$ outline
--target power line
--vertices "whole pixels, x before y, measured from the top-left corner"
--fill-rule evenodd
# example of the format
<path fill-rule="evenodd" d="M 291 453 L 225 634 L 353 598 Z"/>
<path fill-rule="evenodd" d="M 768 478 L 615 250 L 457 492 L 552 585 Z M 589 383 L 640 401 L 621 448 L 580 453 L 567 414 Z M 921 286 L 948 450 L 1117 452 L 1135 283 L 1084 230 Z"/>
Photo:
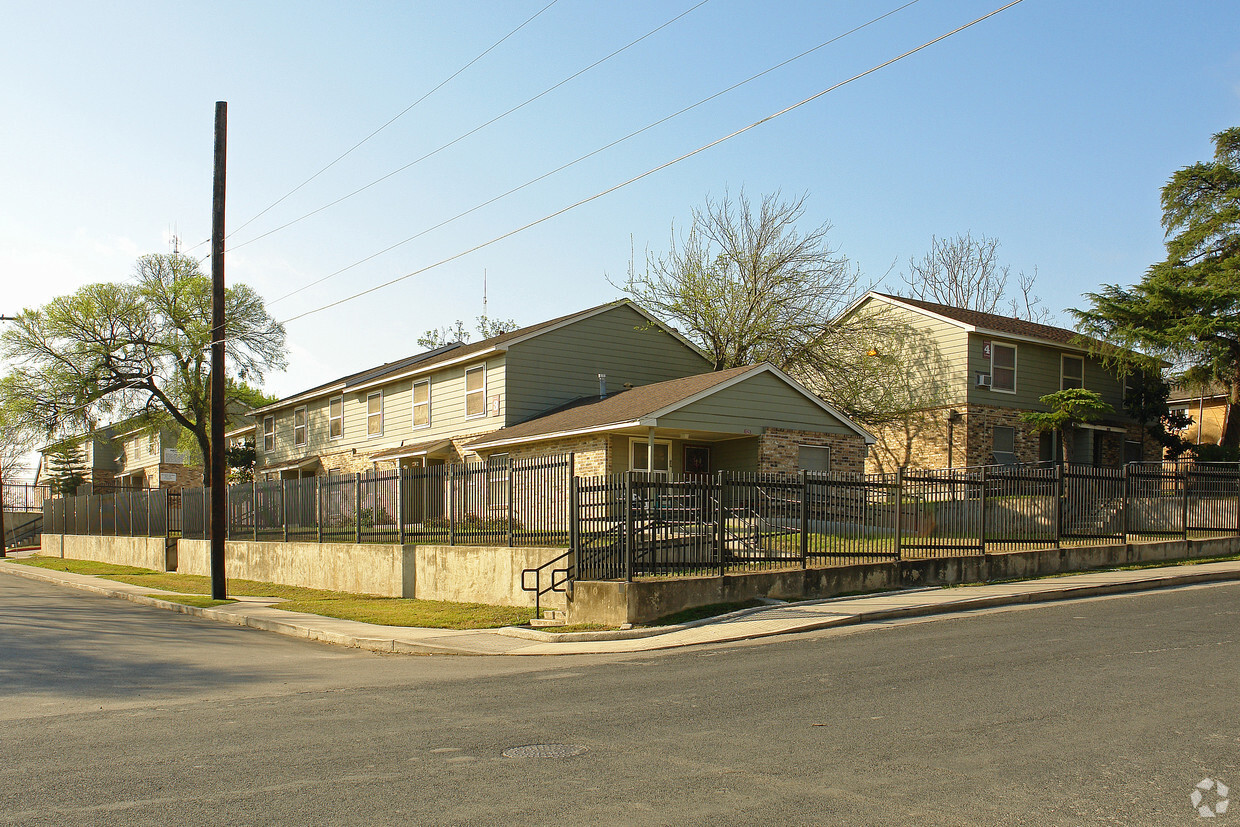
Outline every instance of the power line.
<path fill-rule="evenodd" d="M 413 102 L 389 120 L 373 131 L 336 158 L 252 217 L 235 228 L 228 234 L 229 238 L 262 216 L 320 176 L 406 114 L 514 35 L 557 3 L 560 0 L 552 0 L 542 8 Z M 190 251 L 211 241 L 208 239 L 190 248 Z M 198 262 L 205 261 L 209 255 Z"/>
<path fill-rule="evenodd" d="M 237 245 L 232 246 L 233 250 L 239 249 L 296 224 L 367 190 L 434 156 L 502 119 L 516 112 L 655 34 L 704 5 L 711 0 L 701 0 L 693 6 L 641 36 L 535 95 L 414 160 L 326 204 Z"/>
<path fill-rule="evenodd" d="M 730 86 L 577 158 L 502 193 L 357 261 L 282 295 L 268 303 L 269 306 L 306 290 L 447 225 L 579 163 L 637 136 L 800 59 L 907 8 L 921 0 L 910 0 L 902 5 Z"/>
<path fill-rule="evenodd" d="M 801 107 L 829 93 L 891 65 L 992 17 L 1022 2 L 1022 0 L 1012 0 L 1007 4 L 884 62 L 831 86 L 800 101 L 707 144 L 552 213 L 454 255 L 351 295 L 290 317 L 278 323 L 283 325 L 318 313 L 377 291 L 465 256 L 550 220 L 690 158 Z"/>

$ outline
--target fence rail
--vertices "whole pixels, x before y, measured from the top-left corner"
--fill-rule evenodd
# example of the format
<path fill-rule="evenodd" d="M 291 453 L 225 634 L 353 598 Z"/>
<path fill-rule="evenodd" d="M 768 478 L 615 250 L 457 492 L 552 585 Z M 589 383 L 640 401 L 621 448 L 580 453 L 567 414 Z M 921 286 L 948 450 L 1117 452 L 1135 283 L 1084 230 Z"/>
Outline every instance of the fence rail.
<path fill-rule="evenodd" d="M 676 574 L 681 576 L 988 553 L 1058 547 L 1066 543 L 1123 542 L 1132 537 L 1187 537 L 1221 533 L 1240 534 L 1240 464 L 1167 462 L 1109 468 L 1056 464 L 927 470 L 871 475 L 831 473 L 765 474 L 720 472 L 712 476 L 678 477 L 633 472 L 574 480 L 574 579 L 617 579 Z"/>
<path fill-rule="evenodd" d="M 0 487 L 0 504 L 5 512 L 41 512 L 44 502 L 52 498 L 50 488 L 45 485 L 35 485 L 20 483 L 3 483 Z"/>

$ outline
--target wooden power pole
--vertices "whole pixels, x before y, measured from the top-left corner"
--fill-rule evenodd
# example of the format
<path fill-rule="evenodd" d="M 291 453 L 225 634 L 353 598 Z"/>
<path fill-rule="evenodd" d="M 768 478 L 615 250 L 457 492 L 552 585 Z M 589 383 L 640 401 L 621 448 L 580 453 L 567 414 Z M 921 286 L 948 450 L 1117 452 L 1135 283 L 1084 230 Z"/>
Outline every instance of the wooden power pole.
<path fill-rule="evenodd" d="M 227 102 L 217 100 L 215 112 L 214 155 L 211 256 L 212 267 L 211 390 L 210 394 L 211 414 L 210 450 L 211 484 L 210 523 L 210 557 L 213 600 L 226 599 L 225 550 L 227 527 L 226 501 L 227 487 L 225 467 L 225 297 L 224 274 Z"/>

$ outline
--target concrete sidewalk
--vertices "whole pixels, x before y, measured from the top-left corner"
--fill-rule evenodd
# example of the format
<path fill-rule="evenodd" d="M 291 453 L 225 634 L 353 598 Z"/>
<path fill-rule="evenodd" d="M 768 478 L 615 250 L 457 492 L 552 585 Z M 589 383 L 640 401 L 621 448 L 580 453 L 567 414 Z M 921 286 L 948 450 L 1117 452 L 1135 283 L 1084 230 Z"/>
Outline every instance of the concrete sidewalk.
<path fill-rule="evenodd" d="M 241 597 L 235 603 L 213 608 L 198 608 L 151 597 L 159 591 L 89 576 L 48 570 L 0 559 L 0 573 L 39 580 L 219 621 L 307 639 L 387 653 L 485 655 L 553 655 L 627 653 L 751 639 L 891 619 L 951 613 L 999 606 L 1080 598 L 1213 582 L 1240 581 L 1240 561 L 1233 561 L 1080 574 L 1027 581 L 948 588 L 926 588 L 760 607 L 683 625 L 618 631 L 556 635 L 529 629 L 455 630 L 382 626 L 275 609 L 276 599 Z"/>

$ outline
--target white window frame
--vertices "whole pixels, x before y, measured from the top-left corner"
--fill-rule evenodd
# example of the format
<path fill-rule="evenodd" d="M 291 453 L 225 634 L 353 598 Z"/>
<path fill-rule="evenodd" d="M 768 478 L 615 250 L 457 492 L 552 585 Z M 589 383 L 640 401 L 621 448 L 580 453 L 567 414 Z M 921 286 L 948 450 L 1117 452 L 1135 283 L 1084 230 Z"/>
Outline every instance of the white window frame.
<path fill-rule="evenodd" d="M 293 410 L 293 443 L 295 447 L 303 447 L 307 445 L 308 425 L 306 406 L 299 406 Z M 300 427 L 298 424 L 298 415 L 300 414 L 301 422 Z M 297 434 L 300 429 L 300 438 Z"/>
<path fill-rule="evenodd" d="M 411 393 L 411 426 L 414 430 L 423 429 L 431 427 L 431 389 L 430 380 L 415 381 L 412 386 Z M 426 390 L 426 401 L 423 403 L 418 403 L 416 399 L 418 386 L 425 386 Z M 417 419 L 418 408 L 424 408 L 426 415 L 424 424 L 418 424 Z"/>
<path fill-rule="evenodd" d="M 487 414 L 487 373 L 486 364 L 465 369 L 464 375 L 465 399 L 465 420 L 485 418 Z M 482 375 L 482 385 L 481 390 L 469 391 L 469 376 L 480 371 Z M 469 414 L 470 399 L 473 395 L 481 396 L 481 413 Z"/>
<path fill-rule="evenodd" d="M 343 421 L 344 399 L 343 394 L 329 399 L 328 406 L 329 436 L 329 440 L 343 439 Z M 332 409 L 333 404 L 339 404 L 339 413 L 333 416 Z M 332 434 L 333 426 L 337 426 L 339 433 Z"/>
<path fill-rule="evenodd" d="M 154 432 L 147 434 L 147 454 L 151 456 L 156 456 L 158 453 L 158 449 L 156 443 L 156 434 Z"/>
<path fill-rule="evenodd" d="M 672 457 L 672 441 L 663 439 L 653 439 L 653 445 L 663 445 L 667 447 L 667 470 L 659 470 L 651 468 L 654 459 L 648 447 L 651 441 L 646 438 L 635 438 L 630 438 L 629 466 L 630 470 L 654 474 L 667 475 L 671 473 Z M 636 469 L 636 461 L 637 445 L 641 447 L 647 458 L 647 469 Z"/>
<path fill-rule="evenodd" d="M 804 444 L 798 444 L 798 460 L 797 464 L 798 470 L 810 470 L 803 467 L 800 460 L 800 450 L 803 448 L 826 451 L 827 462 L 825 471 L 829 473 L 831 469 L 831 465 L 833 457 L 831 447 L 827 446 Z"/>
<path fill-rule="evenodd" d="M 1016 394 L 1018 385 L 1018 349 L 1016 345 L 991 341 L 991 390 L 995 392 Z M 1011 389 L 1000 387 L 996 380 L 996 371 L 995 364 L 997 354 L 1000 348 L 1012 350 L 1012 385 Z"/>
<path fill-rule="evenodd" d="M 366 424 L 367 438 L 375 438 L 383 436 L 383 410 L 384 406 L 383 391 L 382 390 L 367 394 L 365 403 L 366 407 Z M 372 413 L 370 409 L 371 399 L 378 397 L 379 404 L 377 413 Z M 378 416 L 378 431 L 372 431 L 371 426 L 371 418 Z"/>
<path fill-rule="evenodd" d="M 1084 380 L 1085 368 L 1085 361 L 1083 356 L 1072 355 L 1068 354 L 1061 354 L 1061 374 L 1060 389 L 1063 390 L 1073 387 L 1085 388 Z M 1069 386 L 1064 383 L 1068 380 L 1065 369 L 1068 360 L 1079 362 L 1081 368 L 1079 378 L 1080 384 L 1075 386 Z"/>
<path fill-rule="evenodd" d="M 263 422 L 263 447 L 264 453 L 274 452 L 275 448 L 275 419 L 274 415 L 269 415 L 264 417 Z"/>

